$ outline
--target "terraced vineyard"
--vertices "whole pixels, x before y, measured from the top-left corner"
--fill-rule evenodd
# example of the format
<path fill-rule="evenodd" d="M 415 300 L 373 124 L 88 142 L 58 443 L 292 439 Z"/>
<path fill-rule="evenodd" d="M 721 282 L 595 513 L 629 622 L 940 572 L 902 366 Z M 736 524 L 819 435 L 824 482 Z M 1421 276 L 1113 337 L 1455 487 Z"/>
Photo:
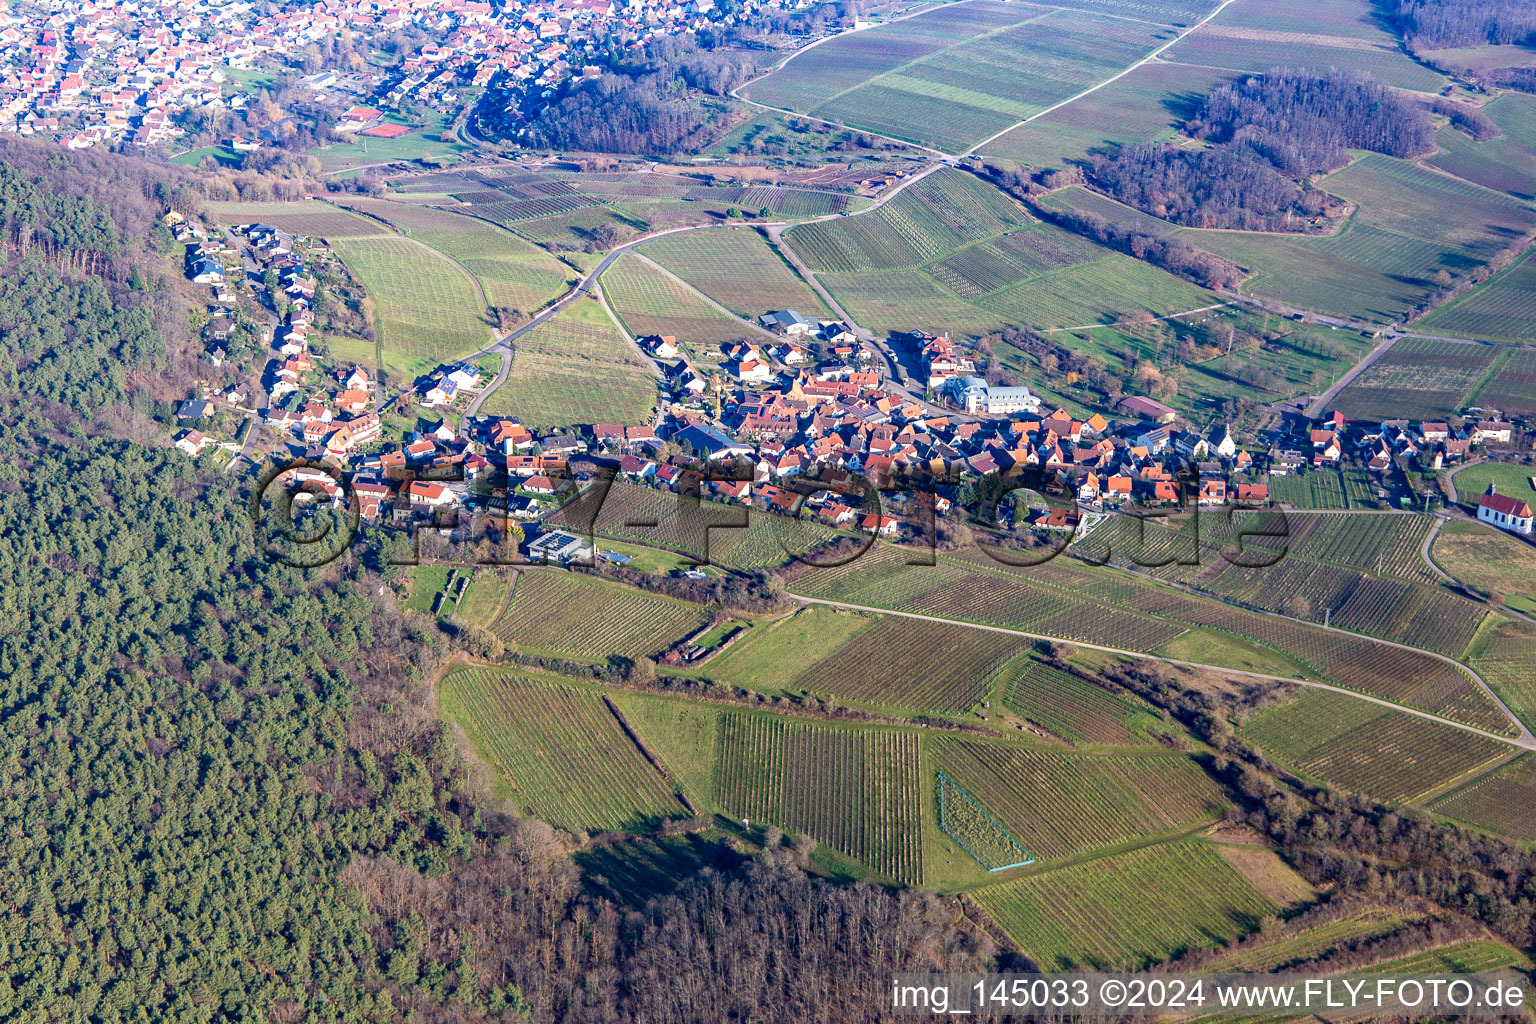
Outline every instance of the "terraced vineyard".
<path fill-rule="evenodd" d="M 1073 743 L 1126 745 L 1145 741 L 1131 730 L 1134 720 L 1151 715 L 1148 706 L 1133 698 L 1117 694 L 1029 657 L 1008 666 L 998 687 L 1003 706 Z"/>
<path fill-rule="evenodd" d="M 562 570 L 527 570 L 519 574 L 507 607 L 492 629 L 503 640 L 522 647 L 551 651 L 579 659 L 603 658 L 611 654 L 632 658 L 658 654 L 703 624 L 708 615 L 701 607 Z"/>
<path fill-rule="evenodd" d="M 1182 951 L 1223 944 L 1257 928 L 1263 918 L 1281 909 L 1221 857 L 1214 846 L 1203 841 L 1190 840 L 1147 848 L 983 887 L 971 896 L 1042 970 L 1140 967 Z"/>
<path fill-rule="evenodd" d="M 998 666 L 1022 650 L 1028 641 L 1016 637 L 894 616 L 881 619 L 832 654 L 808 668 L 795 685 L 813 693 L 831 695 L 851 701 L 938 712 L 961 712 L 985 699 Z"/>
<path fill-rule="evenodd" d="M 717 773 L 716 803 L 735 816 L 805 832 L 891 878 L 914 884 L 922 880 L 921 792 L 917 735 L 907 731 L 839 727 L 792 720 L 779 716 L 732 713 L 723 718 L 720 765 Z"/>
<path fill-rule="evenodd" d="M 552 824 L 569 830 L 648 829 L 661 819 L 686 813 L 674 792 L 636 746 L 604 704 L 599 693 L 549 677 L 481 669 L 462 669 L 449 674 L 440 685 L 442 711 L 460 724 L 479 756 L 497 772 L 499 782 L 516 797 L 524 811 Z"/>
<path fill-rule="evenodd" d="M 1437 813 L 1519 841 L 1536 843 L 1536 756 L 1525 754 L 1508 765 L 1442 798 L 1430 806 Z"/>
<path fill-rule="evenodd" d="M 1447 726 L 1326 691 L 1310 689 L 1285 704 L 1262 711 L 1238 731 L 1240 735 L 1275 760 L 1328 784 L 1358 792 L 1385 802 L 1410 802 L 1510 753 L 1510 746 Z"/>
<path fill-rule="evenodd" d="M 944 771 L 982 805 L 1040 862 L 1066 857 L 1148 835 L 1180 829 L 1219 815 L 1227 805 L 1217 785 L 1190 758 L 1164 755 L 1105 755 L 1033 749 L 940 736 L 930 738 L 930 753 L 934 766 Z"/>

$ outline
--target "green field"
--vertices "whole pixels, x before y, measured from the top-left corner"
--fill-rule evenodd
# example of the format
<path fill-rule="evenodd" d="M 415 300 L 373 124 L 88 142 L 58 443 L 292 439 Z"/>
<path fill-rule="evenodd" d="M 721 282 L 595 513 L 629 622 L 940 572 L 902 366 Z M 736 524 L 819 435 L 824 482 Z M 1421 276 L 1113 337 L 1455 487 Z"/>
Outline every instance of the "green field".
<path fill-rule="evenodd" d="M 1447 524 L 1436 537 L 1431 554 L 1438 565 L 1451 576 L 1488 594 L 1499 594 L 1513 607 L 1523 611 L 1536 611 L 1536 548 L 1496 528 L 1478 523 L 1455 521 Z"/>
<path fill-rule="evenodd" d="M 1100 754 L 1037 749 L 957 738 L 950 734 L 937 734 L 928 740 L 932 767 L 943 771 L 1004 826 L 1038 862 L 1060 859 L 1158 834 L 1180 831 L 1219 815 L 1228 805 L 1217 784 L 1190 758 L 1173 755 Z"/>
<path fill-rule="evenodd" d="M 320 201 L 288 202 L 209 202 L 204 204 L 204 213 L 223 224 L 266 223 L 285 231 L 308 236 L 336 239 L 379 234 L 383 228 L 376 222 Z"/>
<path fill-rule="evenodd" d="M 716 805 L 740 819 L 803 831 L 890 878 L 914 884 L 923 879 L 918 738 L 915 732 L 836 726 L 775 716 L 731 712 L 722 718 L 720 766 L 716 778 Z"/>
<path fill-rule="evenodd" d="M 650 364 L 642 361 L 596 301 L 579 300 L 517 339 L 512 369 L 506 381 L 486 398 L 481 410 L 485 415 L 517 416 L 523 423 L 542 428 L 603 422 L 629 424 L 647 423 L 656 401 L 656 384 Z"/>
<path fill-rule="evenodd" d="M 533 312 L 564 292 L 575 274 L 569 267 L 511 232 L 479 219 L 441 209 L 410 204 L 350 199 L 349 204 L 388 220 L 409 235 L 456 260 L 478 279 L 490 305 Z"/>
<path fill-rule="evenodd" d="M 1195 112 L 1202 97 L 1235 77 L 1231 71 L 1165 63 L 1149 63 L 1084 98 L 1011 130 L 983 147 L 984 155 L 1018 161 L 1034 168 L 1054 168 L 1085 160 L 1093 155 L 1125 144 L 1172 139 L 1181 123 Z"/>
<path fill-rule="evenodd" d="M 1436 801 L 1431 807 L 1439 814 L 1527 843 L 1536 843 L 1536 760 L 1528 753 L 1511 763 Z"/>
<path fill-rule="evenodd" d="M 807 316 L 831 316 L 820 299 L 758 231 L 735 229 L 666 236 L 644 244 L 640 251 L 737 314 L 751 318 L 771 310 L 791 308 Z"/>
<path fill-rule="evenodd" d="M 600 691 L 546 676 L 468 668 L 450 673 L 440 686 L 442 713 L 461 726 L 480 759 L 496 772 L 499 789 L 528 812 L 556 826 L 570 830 L 641 829 L 652 827 L 661 819 L 686 813 L 673 789 L 633 743 L 603 701 Z"/>
<path fill-rule="evenodd" d="M 721 707 L 710 703 L 628 692 L 614 692 L 612 697 L 646 746 L 661 762 L 695 808 L 705 814 L 716 810 L 714 781 L 721 748 Z"/>
<path fill-rule="evenodd" d="M 1429 158 L 1430 163 L 1462 178 L 1525 199 L 1536 199 L 1536 134 L 1536 97 L 1508 91 L 1480 107 L 1481 111 L 1495 122 L 1503 132 L 1500 136 L 1477 143 L 1453 127 L 1444 129 L 1436 137 L 1442 151 Z"/>
<path fill-rule="evenodd" d="M 1515 621 L 1500 624 L 1496 630 L 1482 638 L 1474 648 L 1469 663 L 1529 727 L 1536 728 L 1536 626 L 1526 622 Z"/>
<path fill-rule="evenodd" d="M 447 118 L 443 114 L 431 113 L 424 118 L 422 125 L 410 133 L 395 139 L 383 139 L 354 134 L 344 137 L 350 141 L 333 143 L 310 151 L 310 155 L 318 160 L 323 171 L 330 172 L 399 161 L 420 161 L 424 163 L 448 164 L 461 159 L 471 148 L 456 140 L 447 143 L 440 140 L 448 124 Z"/>
<path fill-rule="evenodd" d="M 1469 465 L 1455 473 L 1453 478 L 1459 502 L 1473 508 L 1492 484 L 1498 493 L 1519 498 L 1536 508 L 1536 466 L 1509 462 L 1484 461 L 1473 465 Z"/>
<path fill-rule="evenodd" d="M 1120 72 L 1175 34 L 1172 28 L 1080 11 L 1015 7 L 983 0 L 974 3 L 938 7 L 921 15 L 849 34 L 807 50 L 744 91 L 754 101 L 952 152 L 962 152 L 1015 123 Z"/>
<path fill-rule="evenodd" d="M 766 627 L 707 663 L 703 673 L 718 682 L 767 692 L 788 690 L 809 668 L 835 652 L 878 620 L 871 616 L 812 605 L 803 608 L 791 616 Z"/>
<path fill-rule="evenodd" d="M 1451 336 L 1523 343 L 1531 337 L 1530 296 L 1536 285 L 1536 263 L 1529 251 L 1510 266 L 1467 292 L 1438 307 L 1414 323 L 1414 330 Z M 1503 390 L 1498 395 L 1489 395 L 1488 404 L 1500 408 L 1508 404 L 1511 414 L 1536 412 L 1536 397 L 1532 396 L 1531 382 L 1526 380 L 1524 388 Z"/>
<path fill-rule="evenodd" d="M 1287 703 L 1266 709 L 1242 726 L 1238 734 L 1274 760 L 1320 782 L 1389 803 L 1409 803 L 1512 753 L 1513 747 L 1422 718 L 1392 711 L 1330 691 L 1307 690 Z"/>
<path fill-rule="evenodd" d="M 1023 658 L 1011 663 L 998 685 L 999 697 L 1006 708 L 1074 744 L 1103 745 L 1129 745 L 1148 742 L 1147 736 L 1135 730 L 1150 724 L 1154 717 L 1152 708 L 1129 694 L 1115 693 L 1031 658 Z"/>
<path fill-rule="evenodd" d="M 1222 857 L 1217 846 L 1197 839 L 1146 848 L 976 889 L 972 896 L 1026 955 L 1045 971 L 1143 966 L 1191 950 L 1221 945 L 1257 929 L 1262 919 L 1282 909 Z"/>
<path fill-rule="evenodd" d="M 506 610 L 491 628 L 508 643 L 539 652 L 550 652 L 580 660 L 603 659 L 610 655 L 632 658 L 659 654 L 703 625 L 708 616 L 703 607 L 566 571 L 552 570 L 528 570 L 519 574 Z"/>
<path fill-rule="evenodd" d="M 436 250 L 413 239 L 392 235 L 374 235 L 363 237 L 339 237 L 332 240 L 335 251 L 366 290 L 376 306 L 380 344 L 385 366 L 409 380 L 439 364 L 490 344 L 491 334 L 480 297 L 470 277 Z"/>
<path fill-rule="evenodd" d="M 768 341 L 765 336 L 713 307 L 637 254 L 625 253 L 603 273 L 601 283 L 609 303 L 632 335 L 641 338 L 653 335 L 671 336 L 701 359 L 705 354 L 718 359 L 720 345 L 739 340 L 751 340 L 760 344 Z"/>

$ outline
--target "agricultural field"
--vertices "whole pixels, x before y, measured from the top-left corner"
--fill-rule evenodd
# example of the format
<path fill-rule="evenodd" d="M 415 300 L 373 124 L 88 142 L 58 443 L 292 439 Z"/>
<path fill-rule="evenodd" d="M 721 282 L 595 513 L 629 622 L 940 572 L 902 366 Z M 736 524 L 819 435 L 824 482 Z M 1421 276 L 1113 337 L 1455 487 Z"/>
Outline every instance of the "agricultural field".
<path fill-rule="evenodd" d="M 876 617 L 817 605 L 809 605 L 730 648 L 706 664 L 702 672 L 717 682 L 765 692 L 787 691 L 812 666 L 831 656 L 879 621 Z"/>
<path fill-rule="evenodd" d="M 820 298 L 757 230 L 733 229 L 667 236 L 645 243 L 638 250 L 742 317 L 753 318 L 767 311 L 789 308 L 808 316 L 830 316 Z"/>
<path fill-rule="evenodd" d="M 930 763 L 957 783 L 1040 862 L 1074 856 L 1150 835 L 1182 830 L 1219 815 L 1228 805 L 1217 784 L 1189 757 L 1165 754 L 1099 754 L 1028 748 L 938 734 L 927 738 Z"/>
<path fill-rule="evenodd" d="M 1149 742 L 1147 736 L 1137 730 L 1153 723 L 1155 714 L 1149 705 L 1130 695 L 1115 693 L 1031 658 L 1020 658 L 1009 665 L 998 684 L 999 699 L 1006 708 L 1071 743 L 1083 745 L 1132 745 Z"/>
<path fill-rule="evenodd" d="M 1178 126 L 1195 113 L 1204 96 L 1236 76 L 1228 70 L 1155 62 L 1141 66 L 1124 77 L 1068 105 L 1015 128 L 981 148 L 985 156 L 1014 160 L 1034 168 L 1057 168 L 1087 160 L 1091 156 L 1126 144 L 1168 140 L 1176 136 Z"/>
<path fill-rule="evenodd" d="M 1536 625 L 1526 622 L 1513 621 L 1502 623 L 1492 632 L 1478 639 L 1468 664 L 1482 676 L 1518 717 L 1530 727 L 1536 730 Z"/>
<path fill-rule="evenodd" d="M 1352 419 L 1402 418 L 1435 419 L 1454 414 L 1465 406 L 1471 394 L 1500 354 L 1497 348 L 1406 337 L 1356 378 L 1337 397 L 1333 407 Z"/>
<path fill-rule="evenodd" d="M 1527 200 L 1536 199 L 1536 124 L 1536 98 L 1517 92 L 1506 92 L 1480 107 L 1481 112 L 1493 120 L 1503 132 L 1499 136 L 1476 143 L 1465 134 L 1453 128 L 1442 129 L 1436 137 L 1441 151 L 1428 159 L 1429 163 L 1461 178 Z"/>
<path fill-rule="evenodd" d="M 1046 971 L 1141 967 L 1185 951 L 1222 945 L 1257 929 L 1263 919 L 1282 909 L 1222 857 L 1215 843 L 1187 840 L 1137 850 L 979 888 L 971 895 L 1029 958 Z"/>
<path fill-rule="evenodd" d="M 1536 612 L 1536 549 L 1516 538 L 1493 527 L 1473 522 L 1453 521 L 1446 524 L 1436 538 L 1431 553 L 1437 564 L 1451 576 L 1487 594 L 1500 594 L 1508 606 L 1527 613 Z"/>
<path fill-rule="evenodd" d="M 1536 261 L 1528 252 L 1509 267 L 1477 286 L 1437 308 L 1414 323 L 1414 329 L 1421 332 L 1506 342 L 1521 342 L 1530 338 L 1529 296 L 1536 287 Z M 1476 397 L 1477 403 L 1516 414 L 1536 412 L 1536 375 L 1530 352 L 1514 353 L 1509 362 L 1519 362 L 1523 376 L 1506 381 L 1491 381 Z"/>
<path fill-rule="evenodd" d="M 921 793 L 918 737 L 915 732 L 827 725 L 775 716 L 735 712 L 723 716 L 715 803 L 732 816 L 805 832 L 886 876 L 909 884 L 922 880 Z"/>
<path fill-rule="evenodd" d="M 1508 745 L 1423 718 L 1389 710 L 1336 692 L 1309 689 L 1285 704 L 1264 709 L 1239 729 L 1239 735 L 1272 759 L 1322 783 L 1363 794 L 1386 803 L 1410 803 L 1508 755 L 1514 750 Z"/>
<path fill-rule="evenodd" d="M 1524 348 L 1507 352 L 1484 384 L 1471 398 L 1473 404 L 1490 409 L 1497 409 L 1505 416 L 1530 416 L 1536 413 L 1536 349 Z M 1521 286 L 1536 290 L 1536 264 L 1532 264 L 1530 284 Z"/>
<path fill-rule="evenodd" d="M 707 354 L 718 357 L 721 344 L 746 339 L 761 342 L 765 340 L 761 334 L 713 307 L 640 256 L 630 252 L 623 255 L 604 272 L 601 281 L 605 296 L 630 333 L 639 338 L 657 335 L 673 336 L 699 359 Z"/>
<path fill-rule="evenodd" d="M 530 426 L 541 428 L 601 422 L 628 424 L 648 423 L 657 395 L 653 366 L 641 359 L 597 302 L 580 300 L 518 338 L 511 371 L 505 382 L 485 399 L 481 412 L 486 415 L 515 416 Z"/>
<path fill-rule="evenodd" d="M 338 237 L 332 241 L 333 248 L 376 304 L 380 345 L 385 365 L 407 381 L 441 363 L 490 344 L 491 332 L 479 294 L 468 275 L 432 248 L 413 239 L 392 235 L 376 235 L 361 237 Z"/>
<path fill-rule="evenodd" d="M 784 235 L 810 268 L 817 271 L 852 272 L 913 268 L 951 253 L 968 244 L 993 238 L 1030 222 L 1026 214 L 996 188 L 965 172 L 944 167 L 909 185 L 879 209 L 867 214 L 838 220 L 798 225 Z"/>
<path fill-rule="evenodd" d="M 937 826 L 990 873 L 1033 864 L 1033 856 L 984 808 L 941 770 L 935 783 L 938 803 Z"/>
<path fill-rule="evenodd" d="M 1118 73 L 1176 34 L 1171 28 L 1077 11 L 1017 7 L 984 1 L 942 8 L 832 40 L 798 55 L 744 92 L 748 99 L 950 152 L 963 152 L 1025 118 Z"/>
<path fill-rule="evenodd" d="M 204 213 L 221 224 L 230 225 L 265 223 L 295 234 L 330 239 L 355 237 L 379 234 L 382 229 L 378 223 L 323 202 L 309 200 L 301 202 L 227 202 L 211 201 L 204 204 Z"/>
<path fill-rule="evenodd" d="M 610 696 L 647 749 L 665 766 L 667 772 L 697 811 L 707 814 L 717 809 L 714 802 L 716 766 L 719 760 L 722 710 L 719 705 L 642 693 L 614 691 Z"/>
<path fill-rule="evenodd" d="M 1437 814 L 1526 843 L 1536 843 L 1536 756 L 1525 754 L 1507 765 L 1434 802 L 1431 807 Z"/>
<path fill-rule="evenodd" d="M 491 628 L 506 642 L 535 651 L 546 651 L 580 660 L 602 659 L 612 654 L 630 658 L 659 654 L 700 627 L 708 617 L 703 607 L 562 570 L 529 570 L 519 573 L 506 609 Z"/>
<path fill-rule="evenodd" d="M 574 275 L 570 268 L 520 237 L 477 218 L 441 209 L 404 203 L 352 199 L 349 204 L 390 221 L 409 235 L 455 260 L 478 280 L 491 306 L 534 312 L 564 292 Z"/>
<path fill-rule="evenodd" d="M 824 658 L 808 667 L 794 682 L 795 688 L 860 704 L 884 705 L 927 712 L 958 713 L 973 707 L 987 696 L 996 670 L 1028 643 L 1022 638 L 902 617 L 882 617 Z"/>
<path fill-rule="evenodd" d="M 460 669 L 446 676 L 440 687 L 440 703 L 445 716 L 460 725 L 478 756 L 496 773 L 498 786 L 528 813 L 561 828 L 572 830 L 645 829 L 668 817 L 681 816 L 686 812 L 669 784 L 638 749 L 604 702 L 601 692 L 549 676 L 482 669 Z"/>
<path fill-rule="evenodd" d="M 1321 72 L 1344 67 L 1395 87 L 1433 94 L 1447 83 L 1443 76 L 1421 65 L 1402 52 L 1395 37 L 1382 28 L 1368 0 L 1305 0 L 1287 5 L 1235 3 L 1165 53 L 1165 60 L 1259 74 L 1279 65 Z"/>

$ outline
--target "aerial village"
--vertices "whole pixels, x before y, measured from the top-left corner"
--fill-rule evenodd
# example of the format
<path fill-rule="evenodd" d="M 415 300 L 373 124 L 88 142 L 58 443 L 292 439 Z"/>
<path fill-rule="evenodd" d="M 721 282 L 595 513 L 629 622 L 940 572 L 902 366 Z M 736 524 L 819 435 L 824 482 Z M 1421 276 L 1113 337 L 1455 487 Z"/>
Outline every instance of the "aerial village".
<path fill-rule="evenodd" d="M 782 0 L 748 0 L 726 15 L 709 0 L 545 0 L 495 6 L 485 0 L 331 0 L 283 7 L 256 18 L 251 4 L 234 0 L 192 5 L 161 0 L 106 2 L 86 0 L 66 5 L 17 4 L 0 16 L 0 131 L 53 138 L 71 148 L 122 145 L 144 148 L 169 143 L 182 133 L 177 119 L 184 110 L 205 106 L 244 110 L 262 84 L 320 42 L 386 39 L 406 29 L 418 29 L 428 40 L 395 66 L 379 67 L 360 59 L 340 68 L 321 67 L 303 76 L 300 84 L 313 98 L 315 111 L 329 110 L 336 118 L 334 131 L 392 139 L 413 129 L 385 116 L 409 103 L 450 112 L 459 104 L 457 89 L 488 86 L 498 75 L 530 88 L 550 89 L 575 76 L 597 73 L 589 59 L 614 38 L 634 47 L 650 38 L 733 22 L 764 9 L 797 7 Z M 276 140 L 277 125 L 228 142 L 237 151 L 255 150 Z"/>
<path fill-rule="evenodd" d="M 605 477 L 821 522 L 830 527 L 892 539 L 911 538 L 930 514 L 897 498 L 872 509 L 861 499 L 868 489 L 930 489 L 936 514 L 972 518 L 1005 487 L 977 485 L 986 480 L 1029 481 L 1060 500 L 1014 494 L 989 511 L 987 525 L 1027 536 L 1082 535 L 1106 513 L 1127 508 L 1270 507 L 1275 479 L 1351 466 L 1371 479 L 1385 508 L 1404 469 L 1431 471 L 1466 460 L 1486 446 L 1508 446 L 1528 436 L 1513 422 L 1490 418 L 1460 422 L 1350 422 L 1336 411 L 1319 423 L 1301 415 L 1301 403 L 1287 403 L 1265 434 L 1241 445 L 1223 422 L 1198 430 L 1158 400 L 1133 394 L 1118 401 L 1114 418 L 1045 408 L 1027 386 L 990 386 L 963 345 L 922 331 L 892 336 L 882 346 L 918 372 L 902 383 L 883 377 L 884 354 L 838 321 L 808 318 L 792 310 L 766 310 L 757 321 L 779 340 L 724 345 L 715 370 L 693 366 L 674 336 L 639 339 L 664 381 L 650 420 L 638 423 L 569 423 L 537 433 L 514 418 L 473 415 L 494 374 L 471 361 L 442 366 L 414 381 L 384 386 L 366 365 L 313 357 L 310 346 L 317 269 L 333 258 L 324 243 L 259 223 L 212 229 L 167 214 L 188 249 L 187 277 L 212 292 L 204 334 L 210 361 L 225 359 L 238 299 L 224 273 L 236 258 L 258 272 L 285 311 L 284 321 L 260 330 L 260 345 L 270 347 L 264 395 L 205 391 L 182 402 L 176 447 L 192 458 L 219 446 L 259 461 L 259 448 L 304 458 L 311 468 L 291 470 L 287 482 L 319 505 L 341 505 L 347 481 L 362 521 L 429 524 L 449 536 L 515 531 L 519 540 L 592 481 Z M 1492 493 L 1482 496 L 1478 517 L 1513 534 L 1531 535 L 1532 511 L 1524 501 Z M 565 561 L 592 556 L 591 545 L 556 529 L 533 541 L 532 552 Z M 198 426 L 222 409 L 251 413 L 243 443 L 220 441 Z M 430 415 L 432 426 L 386 437 L 385 417 L 411 407 Z"/>

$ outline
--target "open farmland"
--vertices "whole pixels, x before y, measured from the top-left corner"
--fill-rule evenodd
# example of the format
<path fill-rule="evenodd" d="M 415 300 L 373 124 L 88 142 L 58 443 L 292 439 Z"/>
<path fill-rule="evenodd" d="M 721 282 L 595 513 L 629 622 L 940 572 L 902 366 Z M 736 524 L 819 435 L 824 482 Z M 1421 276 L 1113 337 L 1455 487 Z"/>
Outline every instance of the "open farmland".
<path fill-rule="evenodd" d="M 821 301 L 778 252 L 757 231 L 733 229 L 666 236 L 644 244 L 639 250 L 736 314 L 753 318 L 767 311 L 789 308 L 808 316 L 830 316 Z"/>
<path fill-rule="evenodd" d="M 1508 342 L 1522 342 L 1531 336 L 1530 296 L 1536 289 L 1536 261 L 1528 252 L 1509 267 L 1477 286 L 1437 308 L 1414 323 L 1414 329 L 1421 332 Z M 1526 369 L 1526 379 L 1502 384 L 1494 380 L 1477 396 L 1479 402 L 1496 408 L 1507 409 L 1511 414 L 1536 412 L 1536 372 Z M 1522 367 L 1531 367 L 1531 356 L 1527 354 L 1521 358 Z"/>
<path fill-rule="evenodd" d="M 1024 647 L 1027 641 L 1002 634 L 980 633 L 970 628 L 889 616 L 864 629 L 831 654 L 808 668 L 794 683 L 797 688 L 850 701 L 936 712 L 962 712 L 986 698 L 995 670 Z"/>
<path fill-rule="evenodd" d="M 632 335 L 642 338 L 653 335 L 675 336 L 679 343 L 695 351 L 696 359 L 712 349 L 717 356 L 720 344 L 745 339 L 763 342 L 762 335 L 716 309 L 637 255 L 626 252 L 604 272 L 601 282 L 610 304 Z"/>
<path fill-rule="evenodd" d="M 387 220 L 413 237 L 457 261 L 479 281 L 491 306 L 533 312 L 564 292 L 574 272 L 558 260 L 509 231 L 473 217 L 436 208 L 395 202 L 360 201 L 350 200 L 354 206 Z"/>
<path fill-rule="evenodd" d="M 748 99 L 952 152 L 962 152 L 1023 119 L 1125 69 L 1175 34 L 1171 28 L 1079 11 L 1056 11 L 979 0 L 948 6 L 840 38 L 805 51 L 744 91 Z"/>
<path fill-rule="evenodd" d="M 492 628 L 506 642 L 530 649 L 553 652 L 579 659 L 603 658 L 611 654 L 632 658 L 658 654 L 702 625 L 708 614 L 699 606 L 561 570 L 528 570 L 519 574 L 508 606 Z"/>
<path fill-rule="evenodd" d="M 1536 349 L 1525 348 L 1508 352 L 1485 383 L 1472 397 L 1472 403 L 1486 408 L 1497 409 L 1506 416 L 1536 416 Z M 1527 295 L 1536 290 L 1536 265 L 1527 260 L 1529 284 L 1522 285 Z"/>
<path fill-rule="evenodd" d="M 1536 97 L 1515 92 L 1507 92 L 1480 107 L 1481 112 L 1493 120 L 1503 132 L 1499 136 L 1476 143 L 1465 134 L 1453 128 L 1444 129 L 1436 136 L 1442 152 L 1428 158 L 1431 164 L 1459 177 L 1527 200 L 1536 199 Z"/>
<path fill-rule="evenodd" d="M 984 887 L 971 894 L 976 901 L 1042 970 L 1140 967 L 1184 951 L 1224 944 L 1256 929 L 1263 918 L 1281 909 L 1221 856 L 1216 845 L 1195 839 L 1132 851 Z"/>
<path fill-rule="evenodd" d="M 1536 842 L 1536 756 L 1525 754 L 1508 765 L 1479 779 L 1435 802 L 1431 809 L 1442 815 L 1523 842 Z"/>
<path fill-rule="evenodd" d="M 859 613 L 849 613 L 824 606 L 808 605 L 790 616 L 767 627 L 707 662 L 703 672 L 718 682 L 766 692 L 789 689 L 812 666 L 835 653 L 878 621 L 875 617 Z"/>
<path fill-rule="evenodd" d="M 1501 595 L 1508 605 L 1522 611 L 1536 611 L 1536 550 L 1516 537 L 1490 526 L 1475 522 L 1453 521 L 1446 525 L 1436 537 L 1431 553 L 1437 564 L 1450 575 L 1484 593 Z"/>
<path fill-rule="evenodd" d="M 1525 622 L 1504 622 L 1494 631 L 1480 640 L 1469 663 L 1529 727 L 1536 729 L 1536 625 Z"/>
<path fill-rule="evenodd" d="M 559 312 L 518 339 L 511 372 L 503 384 L 487 397 L 481 409 L 485 415 L 514 416 L 537 428 L 596 422 L 635 424 L 647 422 L 657 396 L 653 367 L 638 356 L 597 302 L 581 301 Z"/>
<path fill-rule="evenodd" d="M 674 792 L 627 735 L 598 692 L 550 677 L 479 669 L 462 669 L 452 673 L 441 683 L 440 698 L 444 713 L 461 725 L 479 757 L 497 773 L 499 784 L 516 798 L 523 810 L 561 828 L 573 830 L 636 829 L 653 827 L 657 820 L 686 813 Z"/>
<path fill-rule="evenodd" d="M 383 230 L 379 224 L 326 203 L 311 200 L 302 202 L 209 202 L 204 205 L 205 214 L 222 224 L 229 225 L 264 223 L 295 234 L 329 239 L 374 235 Z"/>
<path fill-rule="evenodd" d="M 1080 161 L 1118 145 L 1164 140 L 1175 136 L 1178 125 L 1194 113 L 1205 94 L 1236 76 L 1230 71 L 1156 62 L 1141 66 L 1124 77 L 1072 103 L 1015 128 L 982 147 L 987 156 L 1016 160 L 1035 168 L 1054 168 Z"/>
<path fill-rule="evenodd" d="M 1336 398 L 1334 408 L 1353 419 L 1393 418 L 1433 419 L 1455 414 L 1465 405 L 1474 387 L 1480 382 L 1500 352 L 1496 348 L 1406 337 L 1397 342 L 1392 349 L 1352 381 Z"/>
<path fill-rule="evenodd" d="M 1179 755 L 1109 755 L 1045 750 L 955 738 L 946 734 L 928 738 L 931 760 L 989 812 L 1039 861 L 1064 858 L 1144 836 L 1183 829 L 1219 815 L 1228 805 L 1219 788 L 1193 760 Z"/>
<path fill-rule="evenodd" d="M 1390 803 L 1409 803 L 1511 753 L 1510 746 L 1419 717 L 1392 711 L 1329 691 L 1307 690 L 1285 704 L 1265 709 L 1240 728 L 1239 735 L 1262 751 L 1265 755 L 1319 781 Z"/>
<path fill-rule="evenodd" d="M 393 234 L 361 237 L 338 237 L 332 241 L 333 247 L 376 304 L 380 345 L 385 365 L 408 380 L 438 364 L 480 348 L 491 341 L 491 333 L 478 292 L 466 273 L 425 243 Z"/>
<path fill-rule="evenodd" d="M 779 716 L 733 713 L 723 717 L 716 800 L 719 807 L 737 817 L 802 831 L 891 878 L 914 884 L 922 879 L 921 802 L 918 737 L 914 732 L 833 726 Z"/>
<path fill-rule="evenodd" d="M 1133 729 L 1137 724 L 1150 721 L 1153 713 L 1147 705 L 1132 696 L 1115 693 L 1031 658 L 1023 658 L 1009 665 L 998 687 L 1001 700 L 1005 707 L 1072 743 L 1081 744 L 1129 745 L 1147 741 Z"/>

